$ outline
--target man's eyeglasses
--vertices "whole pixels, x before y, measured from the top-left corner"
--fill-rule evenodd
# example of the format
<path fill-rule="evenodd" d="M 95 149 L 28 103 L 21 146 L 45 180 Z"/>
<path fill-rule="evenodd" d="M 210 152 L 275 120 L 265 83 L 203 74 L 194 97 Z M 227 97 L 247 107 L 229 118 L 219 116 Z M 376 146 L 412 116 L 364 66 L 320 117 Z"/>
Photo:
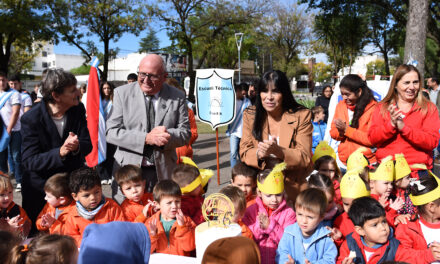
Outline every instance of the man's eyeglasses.
<path fill-rule="evenodd" d="M 138 72 L 138 75 L 141 80 L 145 80 L 143 79 L 148 78 L 152 81 L 158 81 L 163 74 L 164 73 L 157 75 L 142 72 Z"/>

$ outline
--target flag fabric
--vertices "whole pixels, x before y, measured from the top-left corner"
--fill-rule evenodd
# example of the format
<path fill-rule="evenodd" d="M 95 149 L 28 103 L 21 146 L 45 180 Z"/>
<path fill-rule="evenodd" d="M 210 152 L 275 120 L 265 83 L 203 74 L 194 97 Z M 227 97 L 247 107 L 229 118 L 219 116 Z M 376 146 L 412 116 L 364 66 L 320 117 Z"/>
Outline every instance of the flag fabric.
<path fill-rule="evenodd" d="M 105 160 L 106 156 L 106 144 L 105 131 L 106 129 L 104 115 L 104 111 L 100 94 L 100 89 L 98 72 L 97 68 L 99 64 L 99 60 L 95 57 L 91 63 L 91 67 L 89 75 L 87 91 L 86 111 L 87 117 L 87 124 L 93 148 L 91 152 L 86 157 L 87 166 L 93 167 L 99 164 Z"/>

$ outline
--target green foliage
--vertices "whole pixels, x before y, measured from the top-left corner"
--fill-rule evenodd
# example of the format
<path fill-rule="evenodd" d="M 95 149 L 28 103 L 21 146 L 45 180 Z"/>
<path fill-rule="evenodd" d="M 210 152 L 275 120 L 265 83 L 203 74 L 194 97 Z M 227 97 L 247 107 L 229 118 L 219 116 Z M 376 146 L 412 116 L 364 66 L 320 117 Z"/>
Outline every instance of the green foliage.
<path fill-rule="evenodd" d="M 91 0 L 87 1 L 75 0 L 45 0 L 48 9 L 51 11 L 55 29 L 58 33 L 57 38 L 67 42 L 77 47 L 89 61 L 95 56 L 102 52 L 102 60 L 103 66 L 102 79 L 107 80 L 108 64 L 109 59 L 116 54 L 118 50 L 110 48 L 110 41 L 115 42 L 125 33 L 131 33 L 137 35 L 145 28 L 146 22 L 145 14 L 147 13 L 141 5 L 144 2 L 137 0 Z M 93 35 L 97 36 L 104 47 L 98 47 L 88 39 Z"/>
<path fill-rule="evenodd" d="M 332 78 L 332 66 L 330 65 L 328 65 L 322 62 L 320 62 L 313 65 L 313 72 L 314 80 L 317 82 L 331 82 Z"/>
<path fill-rule="evenodd" d="M 297 100 L 298 103 L 304 106 L 309 109 L 310 109 L 315 106 L 315 102 L 314 100 L 304 99 L 301 99 Z"/>
<path fill-rule="evenodd" d="M 385 64 L 384 60 L 380 59 L 377 59 L 377 60 L 370 62 L 367 65 L 367 75 L 387 75 L 386 69 L 385 68 Z"/>
<path fill-rule="evenodd" d="M 426 51 L 425 66 L 426 72 L 427 70 L 429 76 L 437 76 L 440 72 L 440 45 L 438 44 L 433 40 L 428 38 L 426 44 Z"/>
<path fill-rule="evenodd" d="M 51 26 L 50 28 L 51 22 L 42 8 L 41 1 L 37 0 L 1 0 L 0 5 L 0 70 L 8 72 L 11 56 L 13 56 L 16 61 L 18 61 L 17 54 L 13 55 L 12 46 L 17 47 L 18 50 L 26 50 L 28 54 L 31 53 L 32 47 L 32 43 L 39 41 L 51 40 L 53 33 Z M 16 71 L 23 67 L 23 65 L 19 67 L 11 70 Z"/>
<path fill-rule="evenodd" d="M 76 68 L 71 69 L 70 72 L 75 75 L 88 75 L 90 73 L 91 65 L 84 65 L 84 64 Z"/>
<path fill-rule="evenodd" d="M 159 49 L 159 40 L 157 36 L 156 37 L 156 32 L 155 30 L 150 28 L 148 33 L 145 37 L 141 38 L 141 40 L 139 44 L 140 47 L 138 51 L 140 53 L 147 53 L 153 51 L 155 51 Z"/>
<path fill-rule="evenodd" d="M 9 73 L 19 74 L 23 71 L 32 69 L 32 63 L 37 56 L 39 55 L 41 50 L 43 46 L 43 43 L 35 43 L 30 47 L 25 44 L 23 44 L 16 42 L 12 50 L 11 49 L 11 54 L 9 62 Z"/>

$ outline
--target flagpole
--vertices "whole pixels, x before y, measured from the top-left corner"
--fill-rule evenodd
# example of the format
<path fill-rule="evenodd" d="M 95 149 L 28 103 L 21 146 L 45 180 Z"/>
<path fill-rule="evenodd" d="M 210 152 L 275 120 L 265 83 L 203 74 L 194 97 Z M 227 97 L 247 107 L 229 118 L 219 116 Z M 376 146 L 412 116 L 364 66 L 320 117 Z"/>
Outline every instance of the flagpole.
<path fill-rule="evenodd" d="M 217 180 L 219 186 L 220 184 L 220 175 L 219 158 L 219 143 L 218 128 L 216 128 L 216 149 L 217 165 Z"/>

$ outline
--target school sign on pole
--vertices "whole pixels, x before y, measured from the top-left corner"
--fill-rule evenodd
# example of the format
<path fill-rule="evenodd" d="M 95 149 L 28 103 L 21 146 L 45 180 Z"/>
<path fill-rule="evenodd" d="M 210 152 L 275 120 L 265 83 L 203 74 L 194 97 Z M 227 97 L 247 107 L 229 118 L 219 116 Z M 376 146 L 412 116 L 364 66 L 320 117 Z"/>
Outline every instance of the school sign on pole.
<path fill-rule="evenodd" d="M 220 69 L 201 69 L 196 71 L 196 83 L 195 81 L 196 99 L 197 115 L 200 121 L 210 124 L 211 126 L 216 132 L 217 176 L 217 182 L 220 186 L 219 146 L 218 127 L 226 125 L 230 123 L 235 119 L 236 97 L 233 82 L 234 70 Z"/>
<path fill-rule="evenodd" d="M 195 81 L 197 115 L 200 121 L 211 125 L 212 129 L 216 129 L 217 127 L 226 125 L 233 121 L 235 117 L 236 98 L 233 83 L 234 70 L 220 69 L 202 69 L 196 71 L 196 83 Z"/>

